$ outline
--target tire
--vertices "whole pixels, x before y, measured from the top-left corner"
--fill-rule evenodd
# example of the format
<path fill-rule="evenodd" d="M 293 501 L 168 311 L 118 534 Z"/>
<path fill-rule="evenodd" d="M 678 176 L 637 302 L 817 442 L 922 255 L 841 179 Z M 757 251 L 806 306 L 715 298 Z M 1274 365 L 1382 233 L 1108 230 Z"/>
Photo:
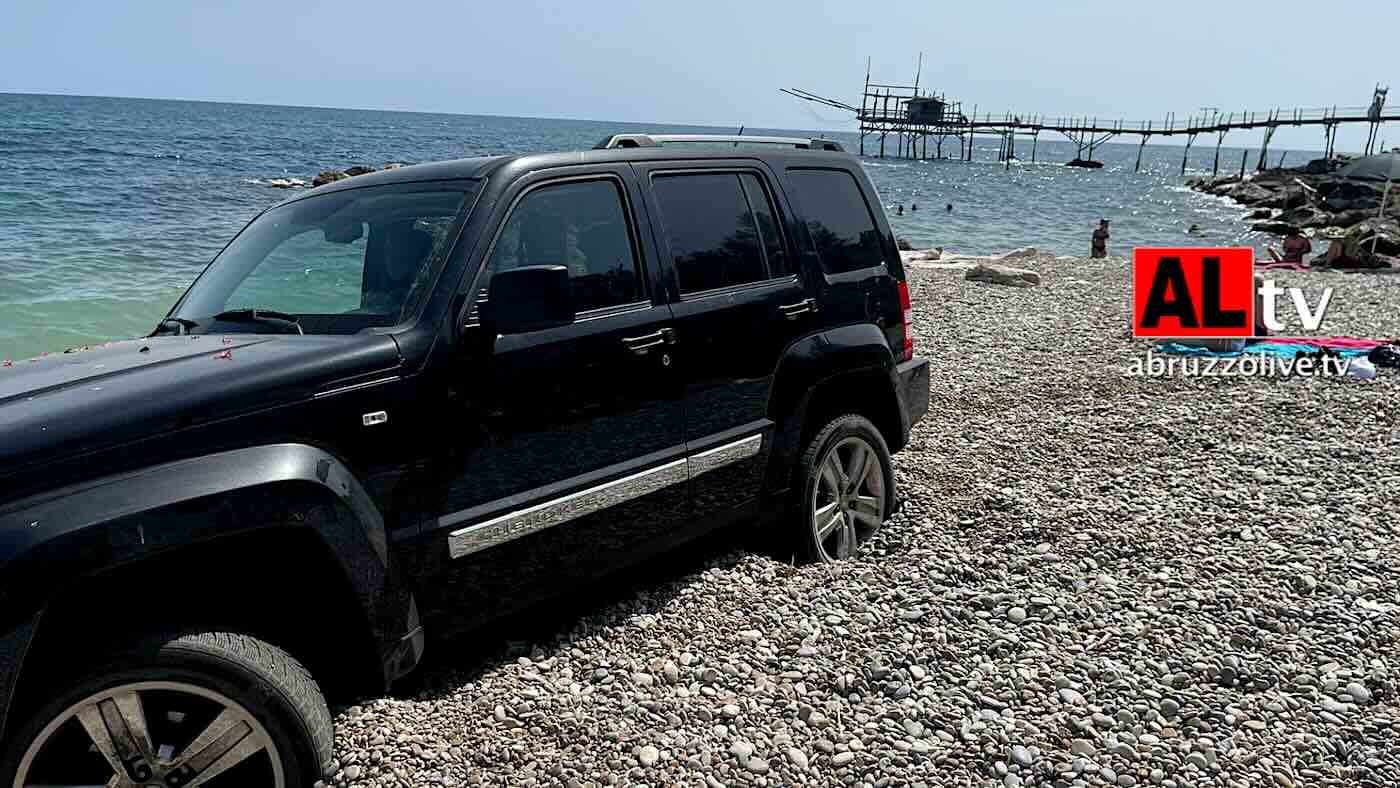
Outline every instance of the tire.
<path fill-rule="evenodd" d="M 893 510 L 896 499 L 891 457 L 887 444 L 877 428 L 867 418 L 849 413 L 834 419 L 817 431 L 809 441 L 799 459 L 797 478 L 802 480 L 792 507 L 794 553 L 798 563 L 825 563 L 852 557 L 863 542 L 873 536 Z M 852 485 L 849 475 L 853 455 L 857 448 L 868 454 L 865 474 Z M 834 453 L 841 468 L 840 474 L 830 464 Z"/>
<path fill-rule="evenodd" d="M 283 650 L 250 636 L 226 632 L 200 632 L 151 638 L 102 658 L 77 675 L 56 677 L 62 689 L 21 727 L 6 746 L 0 773 L 0 788 L 32 783 L 182 786 L 199 776 L 209 777 L 208 788 L 223 786 L 308 788 L 327 773 L 332 760 L 332 720 L 320 689 L 303 666 Z"/>

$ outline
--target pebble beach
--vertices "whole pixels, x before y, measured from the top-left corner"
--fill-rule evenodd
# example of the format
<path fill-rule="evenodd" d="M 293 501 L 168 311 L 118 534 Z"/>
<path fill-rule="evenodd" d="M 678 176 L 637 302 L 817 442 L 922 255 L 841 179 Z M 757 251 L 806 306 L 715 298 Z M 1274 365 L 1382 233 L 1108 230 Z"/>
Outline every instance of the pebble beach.
<path fill-rule="evenodd" d="M 931 408 L 894 464 L 905 506 L 855 560 L 836 565 L 796 567 L 734 539 L 693 565 L 637 581 L 526 642 L 485 642 L 470 660 L 440 654 L 409 692 L 337 709 L 337 786 L 1097 786 L 1400 786 L 1400 437 L 1395 370 L 1371 380 L 1302 378 L 1205 379 L 1132 377 L 1125 372 L 1149 345 L 1129 338 L 1127 261 L 1034 255 L 1017 261 L 1041 274 L 1032 288 L 966 281 L 960 268 L 910 265 L 918 354 L 932 359 Z M 1400 278 L 1327 272 L 1279 274 L 1281 286 L 1334 287 L 1327 332 L 1380 339 L 1395 328 Z"/>

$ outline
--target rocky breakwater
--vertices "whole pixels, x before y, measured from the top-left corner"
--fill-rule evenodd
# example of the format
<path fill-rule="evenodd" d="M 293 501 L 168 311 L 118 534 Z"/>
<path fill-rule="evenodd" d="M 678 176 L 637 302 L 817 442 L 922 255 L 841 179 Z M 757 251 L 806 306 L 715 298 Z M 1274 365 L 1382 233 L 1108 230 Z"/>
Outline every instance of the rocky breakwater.
<path fill-rule="evenodd" d="M 334 169 L 322 170 L 310 180 L 309 185 L 313 188 L 344 179 L 378 171 L 378 169 L 389 170 L 405 166 L 401 163 L 386 163 L 382 168 L 377 168 L 371 165 L 355 165 L 342 170 Z M 307 180 L 300 178 L 276 177 L 267 179 L 255 179 L 251 182 L 265 185 L 274 188 L 292 189 L 297 188 L 304 188 L 308 186 Z"/>
<path fill-rule="evenodd" d="M 1372 240 L 1376 240 L 1375 252 L 1388 255 L 1400 255 L 1400 200 L 1393 195 L 1383 217 L 1379 213 L 1384 184 L 1380 182 L 1356 180 L 1340 176 L 1337 171 L 1347 163 L 1346 159 L 1319 159 L 1297 168 L 1279 168 L 1244 176 L 1188 179 L 1187 186 L 1198 191 L 1229 198 L 1252 209 L 1246 216 L 1254 230 L 1282 235 L 1293 225 L 1312 237 L 1343 240 L 1348 256 L 1357 257 L 1361 250 L 1371 251 Z"/>

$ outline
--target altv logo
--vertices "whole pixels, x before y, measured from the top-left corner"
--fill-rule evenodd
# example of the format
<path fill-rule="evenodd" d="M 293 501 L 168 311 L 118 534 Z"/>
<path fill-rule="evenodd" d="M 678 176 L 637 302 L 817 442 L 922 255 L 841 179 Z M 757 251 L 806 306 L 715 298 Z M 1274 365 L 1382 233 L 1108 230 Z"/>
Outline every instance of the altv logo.
<path fill-rule="evenodd" d="M 1301 287 L 1280 288 L 1271 280 L 1254 276 L 1252 248 L 1137 248 L 1134 253 L 1133 274 L 1133 336 L 1141 338 L 1245 338 L 1257 335 L 1256 326 L 1262 326 L 1275 335 L 1289 327 L 1279 316 L 1278 298 L 1287 293 L 1301 329 L 1312 332 L 1320 328 L 1334 290 L 1326 288 L 1315 305 L 1310 305 Z"/>

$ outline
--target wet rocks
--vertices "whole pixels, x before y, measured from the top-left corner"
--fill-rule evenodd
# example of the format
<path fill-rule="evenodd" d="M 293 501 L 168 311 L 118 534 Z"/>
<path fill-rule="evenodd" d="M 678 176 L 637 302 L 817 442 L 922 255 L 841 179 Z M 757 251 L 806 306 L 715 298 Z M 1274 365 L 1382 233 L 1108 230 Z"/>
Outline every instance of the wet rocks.
<path fill-rule="evenodd" d="M 346 172 L 337 170 L 323 170 L 316 175 L 312 181 L 312 186 L 317 187 L 350 177 Z"/>
<path fill-rule="evenodd" d="M 1257 231 L 1283 235 L 1292 226 L 1315 230 L 1323 237 L 1338 237 L 1341 229 L 1353 226 L 1364 219 L 1378 217 L 1382 193 L 1382 184 L 1339 177 L 1334 173 L 1347 160 L 1337 159 L 1330 162 L 1318 160 L 1298 168 L 1269 170 L 1251 174 L 1242 179 L 1237 176 L 1214 178 L 1188 179 L 1186 184 L 1195 190 L 1226 197 L 1253 208 L 1246 218 L 1255 222 L 1250 227 Z M 1400 205 L 1387 207 L 1386 216 L 1400 219 Z"/>
<path fill-rule="evenodd" d="M 377 171 L 373 165 L 355 165 L 342 170 L 322 170 L 311 180 L 311 186 L 316 187 L 348 178 L 372 173 Z M 389 163 L 384 166 L 384 170 L 395 169 L 405 165 L 399 163 Z"/>

